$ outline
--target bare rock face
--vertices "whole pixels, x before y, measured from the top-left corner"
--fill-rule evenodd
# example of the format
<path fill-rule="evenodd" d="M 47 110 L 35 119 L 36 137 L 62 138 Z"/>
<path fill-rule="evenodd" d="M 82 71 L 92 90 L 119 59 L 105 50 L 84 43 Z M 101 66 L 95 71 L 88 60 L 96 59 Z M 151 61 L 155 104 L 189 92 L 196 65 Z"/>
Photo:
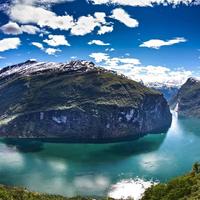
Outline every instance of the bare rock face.
<path fill-rule="evenodd" d="M 167 130 L 171 124 L 172 117 L 167 103 L 162 94 L 154 90 L 148 88 L 137 82 L 130 80 L 123 76 L 96 66 L 93 63 L 84 61 L 73 61 L 69 63 L 42 63 L 30 60 L 24 63 L 4 68 L 0 72 L 0 136 L 8 137 L 27 138 L 56 138 L 68 141 L 79 142 L 85 141 L 89 142 L 108 141 L 112 141 L 133 138 L 137 138 L 151 132 L 163 132 Z"/>
<path fill-rule="evenodd" d="M 170 102 L 170 104 L 171 108 L 176 110 L 178 114 L 179 117 L 195 117 L 200 118 L 200 80 L 195 78 L 191 77 L 182 85 L 177 94 Z"/>

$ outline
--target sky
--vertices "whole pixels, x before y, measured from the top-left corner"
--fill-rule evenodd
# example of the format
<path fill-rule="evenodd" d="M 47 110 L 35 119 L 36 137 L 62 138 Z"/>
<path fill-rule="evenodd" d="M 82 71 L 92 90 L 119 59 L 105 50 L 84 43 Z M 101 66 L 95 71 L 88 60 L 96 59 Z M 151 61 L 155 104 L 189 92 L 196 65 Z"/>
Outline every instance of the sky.
<path fill-rule="evenodd" d="M 98 66 L 117 71 L 137 81 L 142 81 L 146 84 L 158 83 L 172 85 L 181 85 L 190 76 L 200 77 L 200 0 L 0 0 L 0 68 L 25 61 L 29 59 L 35 59 L 39 61 L 49 62 L 67 62 L 71 60 L 85 60 L 92 61 Z"/>

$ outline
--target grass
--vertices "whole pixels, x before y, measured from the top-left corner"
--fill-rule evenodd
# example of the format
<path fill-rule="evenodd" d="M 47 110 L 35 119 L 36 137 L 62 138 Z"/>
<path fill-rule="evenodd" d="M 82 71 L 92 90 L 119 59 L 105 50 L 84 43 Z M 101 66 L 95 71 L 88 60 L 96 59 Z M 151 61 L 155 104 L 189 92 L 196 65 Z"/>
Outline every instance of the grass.
<path fill-rule="evenodd" d="M 11 187 L 0 185 L 0 200 L 92 200 L 95 198 L 85 197 L 81 197 L 79 196 L 70 198 L 61 196 L 59 195 L 53 195 L 43 194 L 35 192 L 31 192 L 27 190 L 22 188 L 12 187 Z M 111 200 L 111 198 L 100 198 L 103 200 Z"/>
<path fill-rule="evenodd" d="M 60 108 L 73 107 L 80 107 L 85 104 L 111 105 L 127 107 L 137 107 L 143 98 L 147 95 L 161 95 L 160 93 L 146 87 L 136 82 L 109 72 L 99 72 L 98 69 L 90 72 L 74 73 L 71 74 L 62 72 L 56 73 L 47 73 L 39 75 L 31 75 L 33 76 L 19 78 L 1 83 L 0 88 L 0 93 L 1 97 L 0 102 L 0 113 L 5 113 L 12 116 L 16 114 L 27 113 L 34 111 L 43 111 Z"/>
<path fill-rule="evenodd" d="M 157 185 L 153 186 L 146 190 L 142 200 L 199 200 L 200 198 L 200 164 L 196 162 L 193 166 L 193 171 L 185 175 L 175 178 L 169 181 L 167 184 L 161 183 Z"/>

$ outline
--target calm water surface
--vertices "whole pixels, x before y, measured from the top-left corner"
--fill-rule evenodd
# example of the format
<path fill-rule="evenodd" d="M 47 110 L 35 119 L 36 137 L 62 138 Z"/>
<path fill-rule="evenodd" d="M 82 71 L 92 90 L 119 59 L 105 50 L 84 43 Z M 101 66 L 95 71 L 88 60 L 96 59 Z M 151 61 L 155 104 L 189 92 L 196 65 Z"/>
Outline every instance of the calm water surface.
<path fill-rule="evenodd" d="M 0 183 L 9 185 L 22 186 L 34 191 L 39 191 L 49 193 L 54 193 L 67 196 L 84 195 L 95 195 L 100 196 L 109 194 L 115 197 L 121 197 L 128 194 L 138 199 L 138 191 L 142 189 L 141 184 L 148 184 L 149 180 L 164 182 L 173 177 L 184 173 L 190 170 L 193 163 L 200 160 L 200 121 L 196 119 L 178 119 L 174 116 L 172 125 L 167 134 L 156 134 L 148 135 L 136 141 L 111 144 L 61 144 L 43 143 L 39 151 L 27 152 L 26 150 L 17 148 L 15 145 L 9 145 L 0 140 Z"/>

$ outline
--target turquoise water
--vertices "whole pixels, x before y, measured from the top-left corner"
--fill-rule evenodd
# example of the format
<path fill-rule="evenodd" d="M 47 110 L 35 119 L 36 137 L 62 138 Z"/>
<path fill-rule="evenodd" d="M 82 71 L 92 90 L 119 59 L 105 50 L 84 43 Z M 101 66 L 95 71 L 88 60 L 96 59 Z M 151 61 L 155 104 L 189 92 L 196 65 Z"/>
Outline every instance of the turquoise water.
<path fill-rule="evenodd" d="M 171 128 L 166 134 L 154 134 L 148 135 L 136 141 L 110 144 L 61 144 L 43 143 L 38 151 L 26 151 L 26 149 L 20 149 L 13 145 L 9 145 L 1 141 L 0 144 L 0 183 L 5 184 L 25 187 L 31 190 L 36 191 L 59 194 L 67 196 L 84 195 L 107 195 L 111 189 L 115 184 L 114 190 L 118 190 L 122 185 L 116 183 L 132 182 L 138 178 L 145 180 L 158 180 L 163 182 L 175 176 L 180 175 L 190 170 L 193 163 L 200 160 L 200 121 L 196 119 L 178 119 L 174 116 Z M 134 184 L 130 188 L 135 187 Z"/>

